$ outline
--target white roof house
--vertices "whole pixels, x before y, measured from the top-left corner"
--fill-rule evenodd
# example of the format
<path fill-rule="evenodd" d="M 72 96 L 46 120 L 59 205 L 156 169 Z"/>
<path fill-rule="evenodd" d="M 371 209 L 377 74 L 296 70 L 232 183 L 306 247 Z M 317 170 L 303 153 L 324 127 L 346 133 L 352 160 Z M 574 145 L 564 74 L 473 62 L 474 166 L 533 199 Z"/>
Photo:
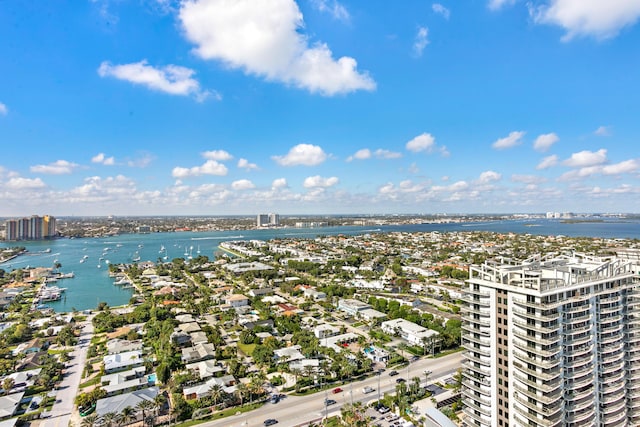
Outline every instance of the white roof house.
<path fill-rule="evenodd" d="M 424 339 L 438 336 L 438 332 L 426 328 L 404 319 L 399 318 L 397 319 L 389 320 L 381 323 L 381 328 L 386 334 L 394 335 L 397 331 L 401 337 L 413 345 L 424 346 Z"/>
<path fill-rule="evenodd" d="M 116 354 L 112 354 L 104 356 L 103 360 L 105 368 L 105 372 L 109 373 L 133 367 L 143 365 L 142 351 L 138 350 L 126 352 Z"/>

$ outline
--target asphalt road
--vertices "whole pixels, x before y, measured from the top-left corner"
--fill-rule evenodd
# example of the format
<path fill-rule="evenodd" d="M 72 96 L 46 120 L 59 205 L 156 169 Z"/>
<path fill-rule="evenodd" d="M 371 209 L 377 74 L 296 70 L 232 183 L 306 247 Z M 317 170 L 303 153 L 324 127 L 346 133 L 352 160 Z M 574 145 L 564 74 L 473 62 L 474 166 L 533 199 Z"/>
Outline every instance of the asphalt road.
<path fill-rule="evenodd" d="M 74 400 L 78 392 L 82 374 L 86 361 L 87 353 L 91 338 L 93 334 L 93 327 L 90 316 L 84 325 L 78 340 L 78 344 L 71 353 L 72 358 L 67 364 L 66 373 L 56 392 L 56 401 L 53 406 L 49 418 L 39 421 L 39 427 L 67 427 L 72 418 L 72 414 L 74 410 Z"/>
<path fill-rule="evenodd" d="M 397 378 L 409 379 L 416 376 L 420 377 L 422 384 L 425 385 L 425 377 L 424 372 L 428 370 L 432 372 L 429 377 L 429 382 L 449 376 L 457 371 L 461 364 L 462 358 L 461 353 L 460 352 L 436 359 L 421 359 L 398 371 L 400 375 L 389 377 L 390 368 L 378 376 L 340 386 L 343 391 L 334 395 L 330 390 L 305 396 L 288 396 L 276 404 L 267 403 L 262 407 L 250 412 L 200 424 L 201 427 L 262 427 L 264 420 L 272 418 L 278 420 L 276 427 L 292 427 L 305 425 L 312 421 L 317 421 L 325 417 L 325 409 L 324 402 L 325 398 L 335 399 L 337 403 L 326 408 L 329 417 L 339 413 L 341 406 L 352 401 L 362 401 L 366 403 L 376 400 L 386 392 L 394 392 Z M 374 388 L 374 392 L 364 394 L 362 389 L 367 386 Z"/>

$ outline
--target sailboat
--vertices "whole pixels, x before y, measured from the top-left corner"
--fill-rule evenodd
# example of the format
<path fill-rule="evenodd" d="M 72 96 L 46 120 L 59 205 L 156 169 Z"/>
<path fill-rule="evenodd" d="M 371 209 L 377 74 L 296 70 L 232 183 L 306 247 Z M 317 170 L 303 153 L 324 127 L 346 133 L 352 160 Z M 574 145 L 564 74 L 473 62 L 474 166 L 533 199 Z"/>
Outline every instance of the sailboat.
<path fill-rule="evenodd" d="M 164 245 L 161 245 L 159 252 L 159 253 L 163 253 L 166 249 Z"/>
<path fill-rule="evenodd" d="M 136 262 L 141 260 L 139 259 L 141 259 L 138 251 L 136 251 L 133 256 L 132 261 Z"/>

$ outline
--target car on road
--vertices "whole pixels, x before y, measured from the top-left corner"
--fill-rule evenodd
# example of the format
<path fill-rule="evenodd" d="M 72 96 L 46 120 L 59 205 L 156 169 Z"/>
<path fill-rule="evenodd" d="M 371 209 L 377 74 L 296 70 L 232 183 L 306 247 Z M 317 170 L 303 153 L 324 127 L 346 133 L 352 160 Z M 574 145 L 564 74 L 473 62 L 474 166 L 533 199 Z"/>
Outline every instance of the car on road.
<path fill-rule="evenodd" d="M 414 356 L 410 358 L 411 363 L 412 362 L 416 362 L 415 361 L 419 360 L 419 356 Z"/>
<path fill-rule="evenodd" d="M 339 387 L 338 387 L 332 390 L 333 395 L 334 394 L 341 393 L 343 390 Z"/>
<path fill-rule="evenodd" d="M 275 419 L 266 419 L 263 423 L 264 426 L 271 426 L 276 424 L 279 422 Z"/>
<path fill-rule="evenodd" d="M 272 395 L 270 400 L 272 404 L 275 404 L 279 402 L 280 398 L 281 397 L 277 394 L 273 394 L 275 395 Z"/>
<path fill-rule="evenodd" d="M 375 389 L 369 386 L 367 386 L 363 388 L 362 392 L 365 394 L 371 393 L 375 391 Z"/>
<path fill-rule="evenodd" d="M 328 406 L 333 405 L 337 403 L 336 400 L 330 399 L 325 399 L 325 405 Z"/>
<path fill-rule="evenodd" d="M 396 383 L 402 383 L 407 381 L 403 378 L 398 378 L 397 380 L 396 378 Z"/>
<path fill-rule="evenodd" d="M 389 372 L 389 376 L 394 376 L 400 374 L 395 370 L 393 370 Z"/>

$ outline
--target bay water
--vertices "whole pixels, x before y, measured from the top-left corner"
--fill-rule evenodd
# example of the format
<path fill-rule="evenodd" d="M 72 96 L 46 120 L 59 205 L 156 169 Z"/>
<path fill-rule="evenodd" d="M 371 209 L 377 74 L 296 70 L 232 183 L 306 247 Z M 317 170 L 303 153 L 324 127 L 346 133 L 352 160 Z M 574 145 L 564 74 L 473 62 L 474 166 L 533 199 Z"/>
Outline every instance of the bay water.
<path fill-rule="evenodd" d="M 448 232 L 481 231 L 542 235 L 561 235 L 573 237 L 585 237 L 635 239 L 640 239 L 640 219 L 615 219 L 569 222 L 545 219 L 528 219 L 457 223 L 437 223 L 367 226 L 350 226 L 311 228 L 283 228 L 204 232 L 176 232 L 141 234 L 126 234 L 110 237 L 88 238 L 65 238 L 43 241 L 0 242 L 0 247 L 25 246 L 29 253 L 0 264 L 0 268 L 8 272 L 18 268 L 33 267 L 54 267 L 56 263 L 61 264 L 60 271 L 67 273 L 74 272 L 74 277 L 57 281 L 56 286 L 67 288 L 61 300 L 45 303 L 57 312 L 65 312 L 95 308 L 101 301 L 113 306 L 127 304 L 133 293 L 133 289 L 127 289 L 114 285 L 114 278 L 108 276 L 108 263 L 129 263 L 136 260 L 157 262 L 166 259 L 195 257 L 205 255 L 213 259 L 220 242 L 234 240 L 269 240 L 277 238 L 311 238 L 324 235 L 360 235 L 370 233 L 405 232 Z"/>

